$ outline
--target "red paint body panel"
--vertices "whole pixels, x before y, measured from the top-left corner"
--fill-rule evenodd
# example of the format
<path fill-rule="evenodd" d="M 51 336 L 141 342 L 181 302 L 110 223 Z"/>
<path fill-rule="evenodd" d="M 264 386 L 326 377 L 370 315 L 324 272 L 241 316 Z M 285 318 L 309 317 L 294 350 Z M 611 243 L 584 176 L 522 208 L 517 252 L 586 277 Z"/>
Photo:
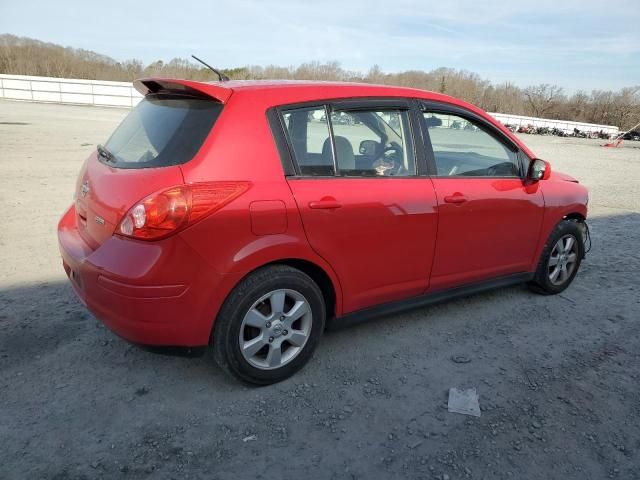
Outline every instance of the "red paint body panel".
<path fill-rule="evenodd" d="M 115 169 L 101 163 L 92 153 L 79 174 L 76 203 L 63 215 L 58 227 L 59 244 L 65 268 L 76 291 L 88 308 L 118 334 L 136 343 L 197 346 L 207 344 L 220 307 L 238 282 L 251 271 L 270 263 L 295 260 L 312 264 L 324 272 L 335 290 L 335 316 L 384 303 L 510 273 L 533 271 L 545 241 L 553 228 L 566 214 L 586 215 L 586 189 L 553 171 L 550 178 L 533 184 L 517 179 L 428 178 L 287 178 L 265 112 L 274 106 L 329 99 L 364 97 L 406 97 L 442 102 L 471 110 L 493 124 L 531 159 L 535 155 L 514 135 L 480 109 L 446 95 L 412 89 L 345 83 L 301 82 L 242 82 L 206 83 L 168 79 L 149 79 L 135 84 L 143 92 L 158 85 L 208 95 L 224 104 L 223 111 L 194 159 L 180 166 L 142 169 Z M 176 234 L 159 241 L 140 241 L 112 234 L 125 213 L 145 196 L 176 185 L 212 181 L 249 181 L 250 188 L 221 209 Z M 86 181 L 90 190 L 83 198 L 82 187 Z M 93 220 L 98 215 L 105 225 Z"/>
<path fill-rule="evenodd" d="M 530 268 L 531 271 L 536 268 L 539 257 L 544 247 L 546 241 L 550 233 L 557 224 L 565 217 L 571 215 L 577 215 L 584 219 L 587 219 L 588 190 L 577 182 L 573 177 L 559 172 L 552 171 L 550 178 L 539 182 L 545 201 L 544 218 L 538 243 Z"/>
<path fill-rule="evenodd" d="M 301 213 L 309 243 L 316 253 L 334 267 L 341 283 L 344 297 L 343 312 L 347 313 L 359 309 L 420 294 L 427 288 L 435 244 L 437 220 L 435 196 L 430 178 L 337 178 L 318 181 L 314 179 L 292 179 L 289 183 Z M 339 204 L 339 208 L 321 209 L 310 208 L 310 203 L 328 199 Z"/>
<path fill-rule="evenodd" d="M 173 79 L 167 78 L 145 78 L 134 81 L 134 86 L 143 96 L 153 92 L 155 86 L 185 94 L 196 92 L 202 93 L 215 99 L 222 103 L 226 103 L 233 92 L 232 88 L 229 88 L 223 83 L 218 84 L 214 83 L 206 83 L 188 80 Z"/>
<path fill-rule="evenodd" d="M 279 200 L 264 200 L 252 202 L 249 206 L 251 221 L 251 229 L 253 234 L 258 236 L 269 235 L 282 234 L 286 233 L 288 224 L 287 220 L 286 207 L 283 201 Z"/>
<path fill-rule="evenodd" d="M 76 292 L 90 310 L 116 333 L 132 341 L 145 344 L 170 345 L 201 345 L 208 336 L 213 318 L 209 316 L 211 300 L 222 302 L 228 291 L 239 278 L 222 275 L 209 267 L 197 253 L 188 247 L 179 235 L 151 244 L 134 240 L 112 237 L 95 250 L 90 249 L 78 232 L 75 221 L 76 212 L 73 207 L 68 210 L 60 221 L 58 231 L 60 248 L 64 264 Z M 215 292 L 221 292 L 219 298 Z"/>
<path fill-rule="evenodd" d="M 137 202 L 149 194 L 170 186 L 183 184 L 183 178 L 180 168 L 176 166 L 157 169 L 121 169 L 113 168 L 98 161 L 95 151 L 89 157 L 81 169 L 76 186 L 76 200 L 75 207 L 77 212 L 78 228 L 81 236 L 92 248 L 96 248 L 112 236 L 124 214 Z M 98 224 L 95 220 L 96 215 L 104 220 L 104 225 Z M 85 195 L 82 190 L 83 184 L 89 189 Z"/>
<path fill-rule="evenodd" d="M 439 205 L 438 234 L 434 265 L 431 275 L 432 290 L 438 290 L 499 276 L 528 271 L 538 240 L 543 219 L 544 201 L 539 182 L 524 186 L 521 179 L 460 178 L 450 177 L 433 179 Z M 463 203 L 446 203 L 443 199 L 457 194 L 467 198 Z"/>

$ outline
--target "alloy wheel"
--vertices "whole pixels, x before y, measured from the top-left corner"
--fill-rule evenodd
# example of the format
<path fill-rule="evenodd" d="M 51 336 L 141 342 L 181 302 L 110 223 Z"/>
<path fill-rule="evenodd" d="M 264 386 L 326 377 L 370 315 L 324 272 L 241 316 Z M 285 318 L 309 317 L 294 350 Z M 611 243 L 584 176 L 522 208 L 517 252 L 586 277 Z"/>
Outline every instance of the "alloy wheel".
<path fill-rule="evenodd" d="M 563 235 L 557 242 L 552 249 L 548 264 L 548 274 L 550 282 L 554 285 L 561 285 L 570 278 L 576 266 L 578 258 L 578 246 L 577 239 L 572 235 Z"/>
<path fill-rule="evenodd" d="M 301 352 L 310 336 L 313 320 L 310 304 L 302 294 L 294 290 L 288 289 L 278 289 L 265 294 L 250 307 L 243 319 L 239 335 L 239 342 L 240 350 L 245 360 L 253 366 L 263 370 L 270 370 L 280 368 L 292 361 Z"/>

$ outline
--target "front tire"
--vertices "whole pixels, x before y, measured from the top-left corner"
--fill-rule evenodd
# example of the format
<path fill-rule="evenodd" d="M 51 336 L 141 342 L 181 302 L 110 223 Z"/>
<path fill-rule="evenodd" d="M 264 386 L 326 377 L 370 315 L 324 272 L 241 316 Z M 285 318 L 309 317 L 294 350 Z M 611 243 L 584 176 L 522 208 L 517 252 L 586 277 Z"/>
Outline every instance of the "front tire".
<path fill-rule="evenodd" d="M 227 298 L 218 315 L 213 334 L 214 358 L 224 371 L 246 382 L 263 385 L 276 383 L 294 374 L 310 359 L 324 329 L 326 312 L 323 296 L 317 284 L 302 271 L 285 265 L 272 265 L 253 272 L 240 282 Z"/>
<path fill-rule="evenodd" d="M 534 292 L 547 295 L 557 294 L 565 290 L 575 278 L 584 254 L 583 230 L 577 221 L 565 219 L 558 224 L 552 232 L 542 252 L 536 273 L 533 280 L 529 285 Z"/>

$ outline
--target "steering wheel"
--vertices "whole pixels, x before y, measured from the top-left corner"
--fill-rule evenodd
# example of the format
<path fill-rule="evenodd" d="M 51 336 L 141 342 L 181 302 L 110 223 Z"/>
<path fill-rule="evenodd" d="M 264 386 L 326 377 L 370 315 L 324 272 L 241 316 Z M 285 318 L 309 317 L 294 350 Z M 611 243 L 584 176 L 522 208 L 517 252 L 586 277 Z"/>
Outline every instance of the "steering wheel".
<path fill-rule="evenodd" d="M 501 162 L 503 163 L 494 164 L 487 168 L 487 176 L 513 176 L 513 165 L 509 162 Z"/>
<path fill-rule="evenodd" d="M 496 165 L 492 165 L 486 168 L 487 177 L 488 176 L 497 176 L 497 169 Z"/>
<path fill-rule="evenodd" d="M 385 162 L 393 163 L 394 167 L 389 170 L 392 175 L 396 175 L 402 172 L 404 168 L 402 164 L 403 152 L 402 147 L 395 142 L 393 142 L 388 146 L 384 147 L 383 154 Z"/>

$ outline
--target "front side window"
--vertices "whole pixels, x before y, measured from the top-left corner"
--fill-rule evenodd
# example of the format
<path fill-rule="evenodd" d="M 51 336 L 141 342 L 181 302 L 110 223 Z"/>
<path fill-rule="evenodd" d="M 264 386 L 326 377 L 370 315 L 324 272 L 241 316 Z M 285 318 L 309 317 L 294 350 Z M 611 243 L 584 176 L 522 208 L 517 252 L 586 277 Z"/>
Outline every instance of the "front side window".
<path fill-rule="evenodd" d="M 446 177 L 455 176 L 502 177 L 519 177 L 520 171 L 516 153 L 511 150 L 476 124 L 462 117 L 456 115 L 434 112 L 423 112 L 424 121 L 429 134 L 435 159 L 437 176 Z"/>
<path fill-rule="evenodd" d="M 416 174 L 416 170 L 413 146 L 410 133 L 409 113 L 405 110 L 380 110 L 332 111 L 324 107 L 307 107 L 290 109 L 282 111 L 282 118 L 299 173 L 304 176 L 366 176 L 370 177 L 385 176 L 410 176 Z"/>

